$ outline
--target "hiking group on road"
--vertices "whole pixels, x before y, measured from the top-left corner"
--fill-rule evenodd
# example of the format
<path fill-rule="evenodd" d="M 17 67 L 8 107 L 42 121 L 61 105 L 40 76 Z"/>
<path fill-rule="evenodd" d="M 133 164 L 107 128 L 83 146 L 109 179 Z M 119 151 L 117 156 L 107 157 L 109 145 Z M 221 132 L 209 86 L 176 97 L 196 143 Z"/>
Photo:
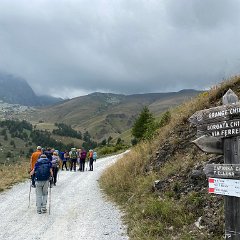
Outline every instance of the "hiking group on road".
<path fill-rule="evenodd" d="M 50 148 L 44 149 L 39 145 L 34 153 L 33 151 L 30 161 L 30 169 L 31 181 L 30 192 L 31 194 L 31 187 L 36 188 L 36 199 L 37 213 L 39 214 L 48 212 L 47 211 L 48 187 L 52 188 L 53 185 L 56 186 L 59 167 L 63 171 L 65 166 L 66 171 L 77 171 L 77 163 L 79 166 L 79 171 L 83 172 L 88 169 L 85 167 L 86 161 L 89 161 L 89 171 L 93 171 L 93 162 L 97 160 L 97 155 L 96 151 L 90 150 L 88 152 L 84 149 L 80 149 L 72 148 L 69 152 L 66 150 L 63 152 Z M 50 212 L 50 204 L 49 206 L 49 214 Z M 29 202 L 30 200 L 30 195 L 29 196 Z"/>

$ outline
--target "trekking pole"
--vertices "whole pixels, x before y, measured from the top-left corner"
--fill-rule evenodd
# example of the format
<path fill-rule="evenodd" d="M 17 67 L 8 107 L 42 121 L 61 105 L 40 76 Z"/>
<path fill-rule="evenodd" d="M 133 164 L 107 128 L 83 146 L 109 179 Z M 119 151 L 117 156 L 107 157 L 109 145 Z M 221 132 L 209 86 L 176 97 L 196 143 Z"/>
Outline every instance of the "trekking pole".
<path fill-rule="evenodd" d="M 30 184 L 29 197 L 29 201 L 28 208 L 30 208 L 30 204 L 31 192 L 31 188 L 32 182 L 30 177 Z"/>
<path fill-rule="evenodd" d="M 51 182 L 50 184 L 49 197 L 49 214 L 50 216 L 51 204 L 51 190 L 52 186 L 51 188 Z"/>
<path fill-rule="evenodd" d="M 60 173 L 59 168 L 57 173 L 58 175 L 58 182 L 59 180 L 60 176 L 59 178 Z"/>

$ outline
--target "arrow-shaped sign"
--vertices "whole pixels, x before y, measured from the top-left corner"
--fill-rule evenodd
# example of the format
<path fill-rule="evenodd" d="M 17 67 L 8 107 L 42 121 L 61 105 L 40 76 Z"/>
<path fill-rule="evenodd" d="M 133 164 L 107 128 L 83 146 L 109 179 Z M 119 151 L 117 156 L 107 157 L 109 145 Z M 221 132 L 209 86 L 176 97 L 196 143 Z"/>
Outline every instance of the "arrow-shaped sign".
<path fill-rule="evenodd" d="M 193 141 L 193 143 L 203 151 L 208 153 L 212 153 L 223 154 L 223 144 L 221 139 L 216 137 L 208 136 L 204 135 L 200 137 Z"/>

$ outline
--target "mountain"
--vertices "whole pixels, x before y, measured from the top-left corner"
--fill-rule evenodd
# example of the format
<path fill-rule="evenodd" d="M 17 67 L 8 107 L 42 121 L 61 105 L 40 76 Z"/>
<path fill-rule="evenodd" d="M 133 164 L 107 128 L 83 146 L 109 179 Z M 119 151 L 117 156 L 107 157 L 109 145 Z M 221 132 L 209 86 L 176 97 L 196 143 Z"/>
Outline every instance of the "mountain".
<path fill-rule="evenodd" d="M 43 106 L 53 104 L 63 100 L 60 98 L 56 98 L 49 96 L 37 96 L 32 89 L 28 83 L 23 79 L 9 74 L 1 73 L 0 74 L 0 100 L 7 103 L 24 105 L 27 106 Z"/>
<path fill-rule="evenodd" d="M 98 141 L 111 136 L 115 138 L 119 137 L 131 128 L 136 118 L 143 108 L 145 106 L 149 107 L 150 111 L 158 118 L 162 113 L 170 108 L 176 106 L 190 98 L 200 93 L 200 91 L 192 90 L 183 90 L 178 92 L 160 93 L 153 93 L 128 95 L 108 93 L 103 93 L 97 92 L 84 96 L 77 97 L 72 99 L 63 101 L 50 107 L 42 107 L 28 115 L 26 120 L 37 123 L 42 122 L 53 124 L 57 122 L 62 122 L 70 125 L 76 129 L 82 131 L 89 131 L 92 137 Z"/>

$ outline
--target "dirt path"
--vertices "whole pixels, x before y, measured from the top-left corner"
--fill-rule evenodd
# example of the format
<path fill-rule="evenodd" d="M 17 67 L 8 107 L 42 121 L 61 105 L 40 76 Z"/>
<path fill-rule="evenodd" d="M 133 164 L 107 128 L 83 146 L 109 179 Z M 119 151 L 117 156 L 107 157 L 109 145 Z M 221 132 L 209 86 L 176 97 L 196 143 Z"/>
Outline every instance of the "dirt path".
<path fill-rule="evenodd" d="M 121 221 L 121 215 L 117 208 L 111 203 L 105 200 L 101 193 L 97 182 L 102 172 L 108 165 L 113 163 L 118 158 L 122 156 L 122 154 L 119 155 L 98 159 L 94 166 L 94 171 L 77 172 L 61 171 L 59 177 L 57 184 L 52 190 L 51 199 L 51 214 L 37 214 L 35 203 L 35 189 L 32 189 L 30 207 L 28 209 L 28 202 L 30 183 L 28 182 L 22 183 L 15 186 L 12 189 L 0 194 L 0 239 L 3 240 L 54 240 L 71 240 L 75 239 L 84 240 L 125 240 L 129 238 L 126 235 L 126 230 Z"/>

